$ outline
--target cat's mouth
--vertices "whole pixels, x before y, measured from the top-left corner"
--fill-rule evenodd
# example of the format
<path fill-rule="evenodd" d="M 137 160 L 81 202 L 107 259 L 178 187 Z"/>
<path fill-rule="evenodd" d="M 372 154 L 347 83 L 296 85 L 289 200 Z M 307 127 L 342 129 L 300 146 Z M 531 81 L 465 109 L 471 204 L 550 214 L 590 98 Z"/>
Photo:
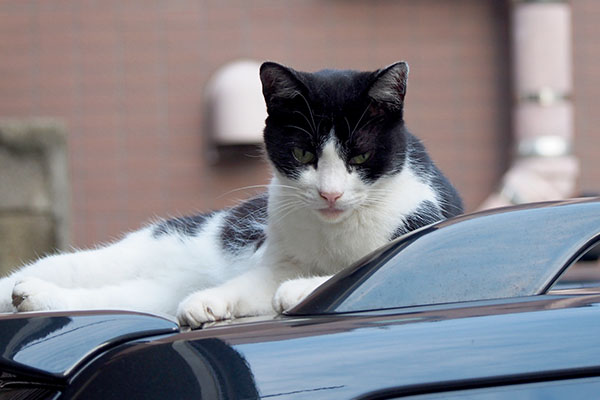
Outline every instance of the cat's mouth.
<path fill-rule="evenodd" d="M 332 207 L 326 207 L 328 208 L 317 209 L 318 212 L 325 220 L 332 221 L 332 222 L 337 220 L 348 210 Z"/>

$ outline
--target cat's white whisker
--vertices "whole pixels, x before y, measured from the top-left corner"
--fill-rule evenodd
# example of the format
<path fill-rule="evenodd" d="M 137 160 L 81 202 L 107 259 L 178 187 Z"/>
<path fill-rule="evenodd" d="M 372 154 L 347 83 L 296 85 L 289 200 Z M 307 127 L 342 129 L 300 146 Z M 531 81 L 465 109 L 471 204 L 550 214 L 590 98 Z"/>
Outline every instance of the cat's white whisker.
<path fill-rule="evenodd" d="M 344 118 L 344 119 L 346 123 L 348 131 L 349 138 L 351 138 L 352 134 L 350 124 L 348 119 L 345 115 Z"/>
<path fill-rule="evenodd" d="M 292 213 L 307 208 L 306 204 L 298 202 L 296 203 L 291 203 L 285 204 L 273 210 L 272 215 L 274 217 L 273 222 L 277 222 L 282 221 Z"/>
<path fill-rule="evenodd" d="M 274 184 L 276 185 L 270 184 L 258 184 L 254 185 L 251 185 L 233 189 L 226 192 L 218 196 L 217 199 L 219 199 L 230 194 L 241 191 L 246 190 L 261 188 L 269 188 L 278 187 L 282 188 L 295 190 L 299 191 L 300 189 L 294 186 L 288 185 Z"/>
<path fill-rule="evenodd" d="M 323 122 L 323 118 L 321 118 L 318 123 L 316 127 L 316 133 L 317 135 L 320 131 L 320 127 L 322 122 Z"/>
<path fill-rule="evenodd" d="M 359 119 L 351 133 L 349 135 L 350 140 L 352 138 L 360 123 L 364 117 L 364 116 L 368 110 L 371 106 L 371 102 L 369 102 L 369 104 L 365 108 Z"/>
<path fill-rule="evenodd" d="M 312 129 L 315 130 L 316 130 L 316 126 L 314 118 L 314 115 L 311 108 L 310 104 L 304 95 L 300 92 L 298 92 L 298 95 L 303 99 L 305 104 L 306 104 L 308 110 L 312 121 Z M 319 132 L 314 132 L 317 133 Z"/>
<path fill-rule="evenodd" d="M 307 131 L 307 130 L 295 125 L 286 125 L 285 127 L 297 129 L 307 134 L 310 138 L 314 138 L 314 136 L 311 132 Z"/>
<path fill-rule="evenodd" d="M 357 129 L 361 130 L 364 129 L 369 125 L 376 122 L 380 121 L 384 118 L 380 116 L 378 116 L 373 118 L 372 118 L 365 121 L 365 123 L 362 123 L 364 124 Z"/>

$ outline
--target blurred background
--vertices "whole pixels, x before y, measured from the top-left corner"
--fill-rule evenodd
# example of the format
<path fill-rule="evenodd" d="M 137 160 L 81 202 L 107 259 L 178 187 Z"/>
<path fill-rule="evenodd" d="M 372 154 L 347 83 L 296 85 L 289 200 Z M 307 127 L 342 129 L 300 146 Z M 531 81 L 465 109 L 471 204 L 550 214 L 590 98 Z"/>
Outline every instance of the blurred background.
<path fill-rule="evenodd" d="M 231 205 L 256 191 L 231 191 L 236 188 L 268 183 L 269 172 L 259 150 L 262 102 L 253 117 L 245 111 L 255 99 L 258 72 L 249 61 L 273 60 L 307 72 L 325 68 L 372 70 L 405 59 L 411 66 L 405 114 L 408 129 L 423 140 L 435 161 L 460 191 L 469 211 L 488 206 L 597 192 L 600 184 L 600 114 L 596 111 L 600 90 L 600 45 L 600 2 L 595 0 L 549 1 L 460 0 L 211 0 L 0 0 L 0 243 L 0 264 L 20 263 L 32 257 L 18 248 L 29 240 L 37 253 L 70 246 L 85 247 L 112 240 L 156 217 L 177 216 Z M 534 179 L 557 179 L 558 192 L 519 193 L 519 185 L 531 191 L 537 185 L 520 182 L 509 173 L 514 166 Z M 231 133 L 228 118 L 245 122 L 250 132 Z M 542 158 L 552 161 L 541 166 L 519 162 Z M 527 56 L 539 61 L 527 71 Z M 550 178 L 543 176 L 547 167 L 557 169 Z M 539 85 L 535 77 L 547 77 Z"/>

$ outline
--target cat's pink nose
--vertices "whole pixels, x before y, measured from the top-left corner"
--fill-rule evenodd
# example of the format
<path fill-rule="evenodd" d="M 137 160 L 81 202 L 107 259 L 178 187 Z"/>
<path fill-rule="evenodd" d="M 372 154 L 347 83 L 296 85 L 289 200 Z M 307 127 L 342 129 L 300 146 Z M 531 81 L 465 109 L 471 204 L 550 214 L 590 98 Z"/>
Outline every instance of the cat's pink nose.
<path fill-rule="evenodd" d="M 329 206 L 333 206 L 338 199 L 343 195 L 343 193 L 337 192 L 319 192 L 320 196 L 328 202 Z"/>

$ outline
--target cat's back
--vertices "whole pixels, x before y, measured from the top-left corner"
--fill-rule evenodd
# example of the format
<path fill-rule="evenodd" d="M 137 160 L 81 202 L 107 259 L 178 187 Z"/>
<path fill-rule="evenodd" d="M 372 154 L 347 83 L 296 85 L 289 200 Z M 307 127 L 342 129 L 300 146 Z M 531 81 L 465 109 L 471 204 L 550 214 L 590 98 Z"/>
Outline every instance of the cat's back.
<path fill-rule="evenodd" d="M 265 239 L 265 230 L 267 222 L 267 211 L 268 197 L 265 192 L 242 202 L 231 208 L 188 216 L 173 218 L 162 221 L 153 227 L 152 236 L 157 239 L 168 237 L 175 237 L 181 240 L 202 240 L 219 249 L 226 255 L 236 255 L 248 249 L 256 249 L 261 246 Z"/>
<path fill-rule="evenodd" d="M 462 199 L 455 187 L 451 184 L 449 180 L 436 165 L 429 155 L 422 141 L 405 129 L 405 135 L 407 144 L 408 164 L 407 168 L 411 168 L 415 175 L 419 177 L 429 185 L 436 194 L 437 201 L 435 207 L 442 213 L 439 219 L 448 218 L 462 214 L 464 210 Z M 427 203 L 421 208 L 431 208 L 432 204 Z"/>

